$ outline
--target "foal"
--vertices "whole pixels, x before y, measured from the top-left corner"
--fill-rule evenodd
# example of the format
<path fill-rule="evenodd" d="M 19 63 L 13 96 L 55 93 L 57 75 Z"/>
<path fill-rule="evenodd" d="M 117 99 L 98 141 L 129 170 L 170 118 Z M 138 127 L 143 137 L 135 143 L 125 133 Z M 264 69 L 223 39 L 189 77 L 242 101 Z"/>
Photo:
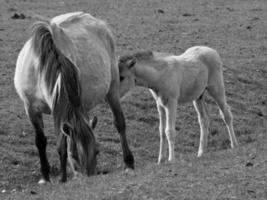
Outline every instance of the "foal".
<path fill-rule="evenodd" d="M 223 79 L 222 63 L 220 57 L 216 51 L 208 47 L 202 46 L 198 46 L 190 48 L 182 54 L 178 56 L 164 53 L 148 51 L 137 52 L 136 54 L 122 56 L 119 61 L 120 81 L 120 96 L 122 97 L 136 85 L 149 88 L 156 102 L 159 115 L 160 148 L 159 151 L 158 164 L 162 163 L 165 140 L 164 133 L 166 134 L 169 150 L 169 155 L 168 160 L 172 162 L 175 160 L 174 148 L 175 138 L 175 127 L 177 107 L 178 103 L 185 103 L 193 101 L 193 104 L 198 114 L 198 118 L 200 126 L 200 141 L 198 153 L 199 158 L 207 149 L 207 140 L 209 129 L 209 120 L 206 106 L 204 100 L 204 92 L 207 91 L 213 98 L 220 109 L 222 117 L 227 127 L 230 138 L 232 148 L 238 145 L 233 128 L 233 118 L 229 107 L 226 101 L 224 84 Z"/>

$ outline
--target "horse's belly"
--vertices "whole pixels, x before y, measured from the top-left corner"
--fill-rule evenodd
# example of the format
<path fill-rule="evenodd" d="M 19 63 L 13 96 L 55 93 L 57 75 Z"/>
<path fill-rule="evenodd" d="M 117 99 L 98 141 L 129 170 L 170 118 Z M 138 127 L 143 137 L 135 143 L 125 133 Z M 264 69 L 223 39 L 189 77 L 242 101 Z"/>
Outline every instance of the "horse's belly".
<path fill-rule="evenodd" d="M 83 103 L 85 107 L 89 110 L 96 106 L 99 103 L 103 102 L 103 101 L 109 90 L 111 82 L 111 77 L 110 70 L 107 69 L 102 71 L 101 70 L 97 70 L 92 74 L 86 74 L 82 76 L 82 83 L 81 81 L 82 89 L 82 93 Z"/>

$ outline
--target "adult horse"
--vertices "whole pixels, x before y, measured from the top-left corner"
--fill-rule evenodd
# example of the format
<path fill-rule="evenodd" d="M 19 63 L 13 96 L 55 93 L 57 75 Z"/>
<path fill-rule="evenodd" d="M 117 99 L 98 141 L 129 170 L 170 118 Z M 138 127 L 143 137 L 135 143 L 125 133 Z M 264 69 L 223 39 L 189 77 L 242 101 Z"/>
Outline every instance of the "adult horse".
<path fill-rule="evenodd" d="M 163 53 L 147 51 L 138 52 L 131 55 L 122 56 L 119 61 L 120 81 L 120 96 L 122 97 L 136 85 L 149 88 L 156 102 L 160 120 L 159 124 L 160 140 L 160 147 L 158 160 L 158 164 L 162 163 L 165 141 L 164 131 L 167 138 L 169 150 L 169 154 L 168 161 L 175 161 L 174 147 L 175 139 L 175 127 L 177 107 L 177 103 L 185 103 L 193 101 L 194 106 L 198 114 L 198 118 L 200 126 L 200 143 L 198 153 L 199 157 L 207 150 L 207 141 L 209 125 L 209 120 L 206 106 L 204 100 L 205 90 L 211 95 L 219 107 L 221 112 L 222 117 L 227 127 L 229 134 L 232 148 L 236 147 L 237 143 L 233 127 L 233 118 L 225 97 L 225 88 L 223 80 L 223 75 L 221 58 L 216 51 L 208 47 L 199 46 L 189 48 L 189 49 L 179 56 Z"/>
<path fill-rule="evenodd" d="M 58 147 L 60 157 L 62 174 L 62 181 L 66 181 L 66 163 L 67 157 L 74 174 L 80 172 L 88 175 L 95 174 L 97 149 L 94 135 L 88 123 L 88 117 L 86 113 L 98 103 L 105 99 L 108 103 L 113 113 L 115 125 L 119 133 L 123 152 L 123 156 L 126 167 L 134 168 L 134 160 L 131 152 L 128 146 L 125 131 L 125 121 L 119 100 L 119 75 L 116 63 L 115 48 L 114 37 L 105 22 L 94 17 L 89 14 L 81 12 L 75 12 L 57 16 L 48 21 L 37 22 L 34 27 L 33 35 L 25 44 L 19 54 L 17 61 L 14 81 L 17 92 L 24 103 L 26 112 L 35 130 L 36 143 L 39 153 L 41 167 L 42 177 L 39 183 L 44 183 L 49 181 L 49 173 L 50 169 L 46 154 L 46 139 L 43 129 L 44 128 L 42 114 L 52 114 L 54 119 L 55 128 L 57 133 L 61 132 Z"/>

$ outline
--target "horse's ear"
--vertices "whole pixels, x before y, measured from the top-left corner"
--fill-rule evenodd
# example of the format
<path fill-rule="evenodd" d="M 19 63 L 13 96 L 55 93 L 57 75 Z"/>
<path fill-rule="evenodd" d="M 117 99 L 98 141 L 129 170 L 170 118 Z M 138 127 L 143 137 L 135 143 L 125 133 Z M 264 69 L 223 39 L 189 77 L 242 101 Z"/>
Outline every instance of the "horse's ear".
<path fill-rule="evenodd" d="M 93 129 L 96 127 L 98 120 L 96 116 L 94 116 L 93 119 L 92 118 L 89 122 L 89 126 Z"/>
<path fill-rule="evenodd" d="M 62 133 L 66 136 L 69 137 L 70 137 L 71 133 L 73 129 L 71 125 L 69 123 L 65 122 L 63 123 L 62 123 L 60 128 Z"/>
<path fill-rule="evenodd" d="M 131 59 L 127 61 L 127 65 L 130 70 L 133 66 L 134 68 L 134 66 L 136 63 L 137 62 L 135 57 L 131 58 Z"/>

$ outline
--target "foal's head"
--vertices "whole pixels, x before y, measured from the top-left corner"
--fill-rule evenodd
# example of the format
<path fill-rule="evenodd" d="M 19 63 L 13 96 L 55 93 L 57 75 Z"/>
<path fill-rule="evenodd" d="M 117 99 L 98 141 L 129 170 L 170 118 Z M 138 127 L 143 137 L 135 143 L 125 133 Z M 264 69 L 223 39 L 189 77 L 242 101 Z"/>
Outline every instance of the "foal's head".
<path fill-rule="evenodd" d="M 76 116 L 76 118 L 69 121 L 61 124 L 61 132 L 67 136 L 68 157 L 71 167 L 73 168 L 74 172 L 77 171 L 84 174 L 88 175 L 92 175 L 96 173 L 97 157 L 98 152 L 99 152 L 94 135 L 92 129 L 96 126 L 96 121 L 91 122 L 89 123 L 84 116 L 79 116 L 81 117 Z"/>
<path fill-rule="evenodd" d="M 153 52 L 149 50 L 145 51 L 139 51 L 131 55 L 125 55 L 120 57 L 119 59 L 118 68 L 119 66 L 120 82 L 120 96 L 121 98 L 134 87 L 136 83 L 136 79 L 134 71 L 137 65 L 151 60 L 152 58 L 153 60 Z"/>
<path fill-rule="evenodd" d="M 135 85 L 135 76 L 133 72 L 132 71 L 137 61 L 137 59 L 133 56 L 122 56 L 124 57 L 120 57 L 118 65 L 119 69 L 120 79 L 120 96 L 121 98 L 125 96 Z"/>

